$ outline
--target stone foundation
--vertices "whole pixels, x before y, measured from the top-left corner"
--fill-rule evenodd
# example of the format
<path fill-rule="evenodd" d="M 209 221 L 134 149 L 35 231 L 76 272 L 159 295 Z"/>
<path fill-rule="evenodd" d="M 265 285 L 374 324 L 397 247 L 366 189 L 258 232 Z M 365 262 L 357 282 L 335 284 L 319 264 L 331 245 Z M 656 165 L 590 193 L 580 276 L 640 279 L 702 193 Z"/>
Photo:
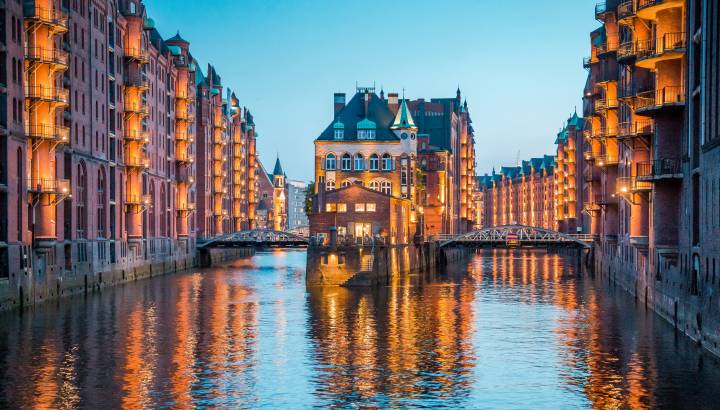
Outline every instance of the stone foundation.
<path fill-rule="evenodd" d="M 682 275 L 676 264 L 664 263 L 660 257 L 655 265 L 648 263 L 647 250 L 629 246 L 623 249 L 615 244 L 596 244 L 594 248 L 593 268 L 596 275 L 605 280 L 618 285 L 635 296 L 636 300 L 654 311 L 681 332 L 715 355 L 720 357 L 720 301 L 711 288 L 691 290 L 688 285 L 688 278 Z"/>

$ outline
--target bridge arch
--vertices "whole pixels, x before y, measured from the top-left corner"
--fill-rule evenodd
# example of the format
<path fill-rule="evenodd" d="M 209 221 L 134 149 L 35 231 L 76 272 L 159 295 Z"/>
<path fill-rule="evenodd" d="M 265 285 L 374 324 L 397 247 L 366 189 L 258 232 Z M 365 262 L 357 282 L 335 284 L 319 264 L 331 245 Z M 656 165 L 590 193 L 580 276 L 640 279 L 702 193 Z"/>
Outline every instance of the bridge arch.
<path fill-rule="evenodd" d="M 503 226 L 491 227 L 455 236 L 442 238 L 440 242 L 440 247 L 459 245 L 506 245 L 510 240 L 517 241 L 518 245 L 558 245 L 575 246 L 585 248 L 590 248 L 592 240 L 592 235 L 573 235 L 561 233 L 556 231 L 543 228 L 521 225 L 501 225 Z"/>
<path fill-rule="evenodd" d="M 198 239 L 197 247 L 201 249 L 215 247 L 230 247 L 253 246 L 301 247 L 309 245 L 309 240 L 299 235 L 289 232 L 266 229 L 255 229 L 235 232 L 204 239 Z"/>

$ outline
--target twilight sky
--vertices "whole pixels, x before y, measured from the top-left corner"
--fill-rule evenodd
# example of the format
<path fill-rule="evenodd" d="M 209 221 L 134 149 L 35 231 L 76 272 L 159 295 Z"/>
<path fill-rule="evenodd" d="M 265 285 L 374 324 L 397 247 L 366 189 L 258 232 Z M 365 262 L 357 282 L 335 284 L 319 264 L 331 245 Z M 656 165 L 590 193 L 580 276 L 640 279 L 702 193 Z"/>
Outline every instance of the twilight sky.
<path fill-rule="evenodd" d="M 555 134 L 576 105 L 581 112 L 581 99 L 586 73 L 582 66 L 582 57 L 589 53 L 589 32 L 599 25 L 594 20 L 594 1 L 542 0 L 456 0 L 439 2 L 430 0 L 358 1 L 319 0 L 171 0 L 145 0 L 149 14 L 165 39 L 179 31 L 191 44 L 191 51 L 205 72 L 208 61 L 216 67 L 224 86 L 232 88 L 254 115 L 261 162 L 271 169 L 278 152 L 289 179 L 313 179 L 313 140 L 332 119 L 333 92 L 346 92 L 351 98 L 356 84 L 383 86 L 386 93 L 404 89 L 407 98 L 452 97 L 458 85 L 468 103 L 476 134 L 477 174 L 488 172 L 495 166 L 515 164 L 518 151 L 521 159 L 553 152 Z"/>

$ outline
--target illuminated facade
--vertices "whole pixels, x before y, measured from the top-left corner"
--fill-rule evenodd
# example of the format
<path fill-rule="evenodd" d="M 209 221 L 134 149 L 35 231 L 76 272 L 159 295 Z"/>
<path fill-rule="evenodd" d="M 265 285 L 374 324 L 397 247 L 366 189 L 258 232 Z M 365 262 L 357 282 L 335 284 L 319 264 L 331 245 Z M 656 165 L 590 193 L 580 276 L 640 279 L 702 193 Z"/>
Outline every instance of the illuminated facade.
<path fill-rule="evenodd" d="M 407 243 L 415 235 L 433 235 L 441 233 L 463 233 L 474 227 L 474 136 L 466 104 L 462 104 L 459 89 L 456 98 L 409 101 L 394 93 L 376 95 L 373 88 L 360 87 L 346 106 L 344 94 L 335 94 L 333 121 L 315 141 L 315 192 L 338 190 L 353 185 L 359 185 L 392 197 L 407 201 L 409 210 L 405 224 L 412 227 L 402 229 L 408 236 L 399 239 L 399 243 Z M 381 231 L 395 232 L 400 226 L 391 226 L 389 214 L 375 220 L 372 230 L 373 236 Z M 313 226 L 313 221 L 328 221 L 324 218 L 310 216 L 311 234 L 328 232 L 329 225 Z M 326 212 L 322 206 L 316 206 L 317 212 Z"/>
<path fill-rule="evenodd" d="M 497 174 L 494 169 L 492 173 L 477 177 L 478 194 L 475 198 L 478 202 L 476 206 L 480 208 L 481 228 L 513 224 L 518 224 L 556 230 L 558 223 L 555 216 L 555 177 L 556 171 L 555 158 L 551 156 L 545 156 L 541 158 L 533 158 L 528 161 L 522 161 L 521 166 L 511 167 L 503 167 Z"/>
<path fill-rule="evenodd" d="M 205 225 L 196 220 L 205 189 L 195 189 L 207 175 L 198 160 L 206 148 L 196 146 L 208 140 L 199 138 L 196 117 L 203 110 L 208 84 L 197 80 L 201 73 L 190 51 L 190 44 L 179 35 L 163 40 L 139 0 L 98 1 L 72 1 L 41 0 L 3 2 L 0 77 L 0 241 L 0 308 L 21 301 L 29 302 L 64 293 L 189 266 L 193 263 L 196 235 L 205 235 Z M 250 113 L 241 109 L 234 95 L 227 100 L 215 99 L 222 121 L 223 157 L 238 158 L 227 167 L 229 196 L 223 205 L 233 219 L 220 227 L 213 218 L 212 233 L 252 224 L 255 172 L 254 126 Z"/>
<path fill-rule="evenodd" d="M 590 218 L 589 231 L 599 235 L 596 251 L 596 271 L 612 275 L 619 282 L 687 334 L 717 353 L 718 331 L 701 323 L 718 319 L 703 298 L 712 294 L 717 283 L 720 222 L 718 215 L 720 184 L 718 137 L 718 98 L 720 79 L 718 71 L 718 2 L 705 0 L 628 0 L 603 2 L 596 7 L 595 16 L 603 25 L 591 34 L 591 56 L 583 62 L 590 71 L 585 92 L 585 174 L 598 177 L 588 178 L 585 187 L 588 194 L 584 206 Z"/>
<path fill-rule="evenodd" d="M 555 216 L 558 231 L 571 234 L 585 232 L 587 216 L 584 212 L 584 185 L 585 177 L 583 173 L 585 163 L 582 154 L 582 149 L 585 143 L 583 138 L 584 120 L 575 113 L 568 120 L 566 124 L 558 134 L 555 143 L 557 145 L 555 175 L 554 173 L 555 191 Z"/>

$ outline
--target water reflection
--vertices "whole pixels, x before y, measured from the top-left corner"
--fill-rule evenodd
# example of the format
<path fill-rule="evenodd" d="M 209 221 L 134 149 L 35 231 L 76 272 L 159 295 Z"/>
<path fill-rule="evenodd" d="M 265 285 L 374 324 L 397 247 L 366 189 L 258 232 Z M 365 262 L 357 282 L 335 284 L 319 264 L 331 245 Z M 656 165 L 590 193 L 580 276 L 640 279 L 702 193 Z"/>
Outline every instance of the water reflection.
<path fill-rule="evenodd" d="M 70 300 L 40 306 L 31 312 L 0 314 L 0 408 L 151 407 L 317 407 L 357 405 L 375 407 L 510 407 L 514 408 L 619 407 L 713 407 L 719 398 L 720 369 L 716 363 L 623 293 L 578 273 L 572 259 L 540 252 L 490 250 L 444 273 L 394 276 L 389 286 L 363 290 L 334 287 L 305 288 L 305 255 L 301 252 L 272 252 L 236 262 L 227 267 L 156 278 Z"/>

